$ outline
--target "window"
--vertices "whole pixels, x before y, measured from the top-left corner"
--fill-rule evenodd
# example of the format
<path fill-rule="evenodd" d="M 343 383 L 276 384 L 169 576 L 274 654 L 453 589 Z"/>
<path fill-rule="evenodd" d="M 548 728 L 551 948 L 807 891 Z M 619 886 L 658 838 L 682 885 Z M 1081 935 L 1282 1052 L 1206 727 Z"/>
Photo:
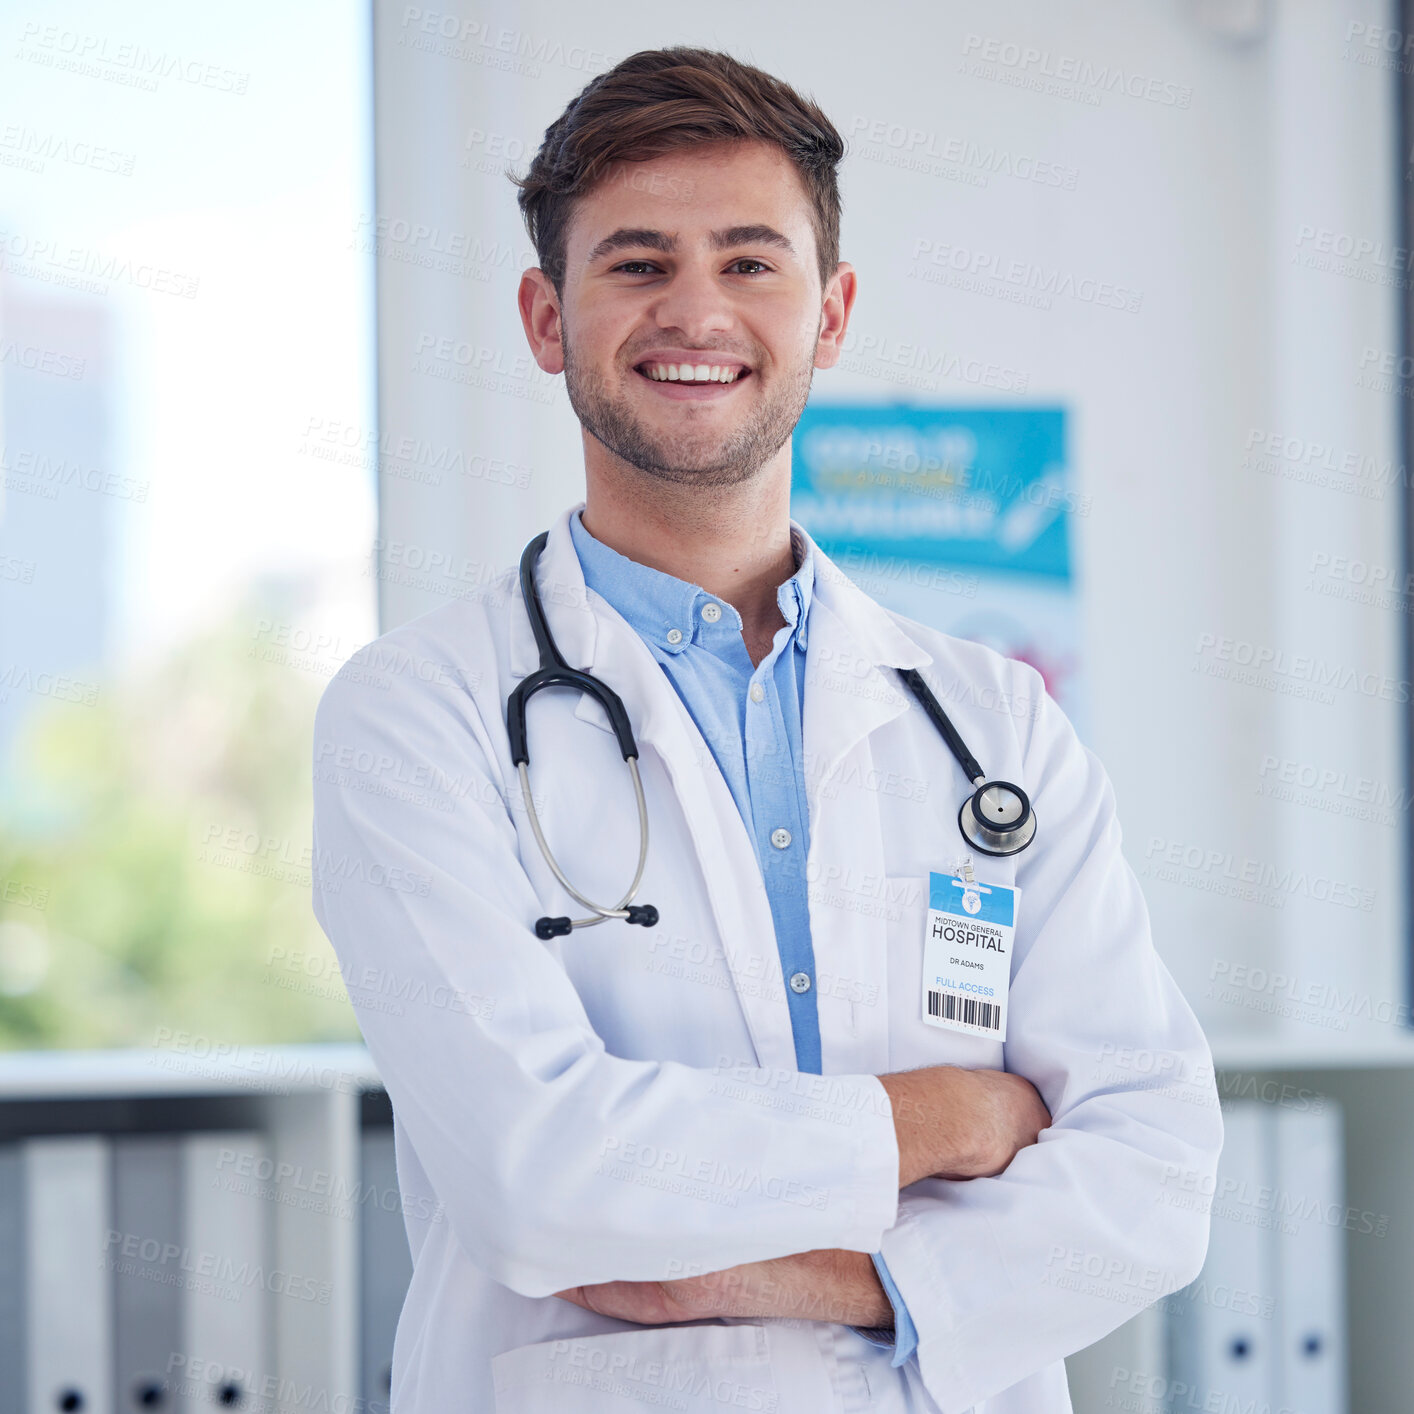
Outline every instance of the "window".
<path fill-rule="evenodd" d="M 363 8 L 316 0 L 294 7 L 257 3 L 238 12 L 83 4 L 6 19 L 0 71 L 0 591 L 0 1048 L 148 1046 L 173 1033 L 242 1042 L 357 1038 L 343 984 L 309 905 L 310 747 L 313 709 L 326 681 L 354 649 L 377 634 L 376 583 L 367 570 L 376 524 L 372 255 L 359 235 L 372 209 L 370 18 Z"/>

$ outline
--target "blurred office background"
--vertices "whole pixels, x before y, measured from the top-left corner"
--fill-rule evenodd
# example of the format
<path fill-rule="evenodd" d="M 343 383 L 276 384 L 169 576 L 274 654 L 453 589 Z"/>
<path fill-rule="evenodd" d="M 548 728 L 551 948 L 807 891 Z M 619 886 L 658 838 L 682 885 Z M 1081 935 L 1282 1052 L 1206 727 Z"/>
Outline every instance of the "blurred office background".
<path fill-rule="evenodd" d="M 506 171 L 523 172 L 545 128 L 588 80 L 635 50 L 680 42 L 725 49 L 790 81 L 821 104 L 845 136 L 843 248 L 861 283 L 842 366 L 818 374 L 796 447 L 800 518 L 873 594 L 909 613 L 1033 660 L 1109 772 L 1160 952 L 1209 1031 L 1230 1116 L 1229 1193 L 1287 1189 L 1328 1216 L 1293 1226 L 1250 1197 L 1215 1218 L 1248 1238 L 1242 1266 L 1152 1307 L 1071 1364 L 1076 1409 L 1165 1407 L 1185 1381 L 1276 1408 L 1402 1410 L 1414 1365 L 1414 1046 L 1409 1033 L 1409 547 L 1411 16 L 1393 0 L 1047 0 L 779 9 L 728 1 L 701 12 L 630 4 L 254 4 L 235 18 L 197 7 L 73 2 L 0 15 L 0 1050 L 0 1222 L 10 1355 L 28 1371 L 0 1408 L 136 1408 L 137 1390 L 200 1403 L 232 1388 L 219 1359 L 153 1371 L 123 1343 L 124 1286 L 158 1282 L 117 1264 L 89 1346 L 44 1327 L 69 1294 L 30 1286 L 47 1241 L 23 1195 L 53 1181 L 103 1228 L 145 1172 L 192 1185 L 205 1165 L 335 1171 L 379 1198 L 317 1208 L 269 1200 L 249 1239 L 308 1273 L 328 1299 L 247 1298 L 226 1364 L 381 1400 L 403 1265 L 386 1107 L 309 896 L 310 731 L 319 691 L 362 643 L 496 575 L 584 487 L 579 430 L 560 385 L 534 368 L 514 304 L 520 270 L 535 263 Z M 1012 480 L 973 542 L 893 543 L 870 506 L 947 502 L 949 476 L 831 499 L 869 438 L 956 450 L 943 466 Z M 186 1221 L 229 1233 L 230 1213 L 176 1202 Z M 53 1404 L 68 1379 L 88 1403 Z M 1132 1075 L 1162 1058 L 1115 1057 Z"/>

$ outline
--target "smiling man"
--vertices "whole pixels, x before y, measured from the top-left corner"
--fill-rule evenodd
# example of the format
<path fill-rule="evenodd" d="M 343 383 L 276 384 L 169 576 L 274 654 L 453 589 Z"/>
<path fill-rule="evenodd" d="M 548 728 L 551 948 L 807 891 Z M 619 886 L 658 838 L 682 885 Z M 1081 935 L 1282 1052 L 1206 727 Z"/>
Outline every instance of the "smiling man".
<path fill-rule="evenodd" d="M 579 525 L 603 546 L 724 598 L 742 616 L 746 650 L 755 665 L 770 649 L 783 620 L 777 589 L 795 570 L 789 519 L 789 439 L 809 396 L 814 369 L 835 363 L 856 290 L 853 270 L 844 262 L 823 282 L 811 216 L 794 164 L 779 147 L 760 141 L 701 142 L 651 161 L 649 183 L 626 181 L 622 162 L 581 200 L 562 255 L 547 247 L 548 269 L 566 271 L 557 283 L 543 268 L 525 272 L 519 293 L 522 317 L 538 363 L 548 373 L 564 372 L 569 400 L 582 425 L 588 493 Z M 756 221 L 734 225 L 746 192 Z"/>
<path fill-rule="evenodd" d="M 560 374 L 583 433 L 586 492 L 496 585 L 384 634 L 380 660 L 409 665 L 387 679 L 341 671 L 316 717 L 316 763 L 390 762 L 427 792 L 384 791 L 353 768 L 315 774 L 315 908 L 348 977 L 394 977 L 409 1004 L 395 1012 L 351 984 L 351 1000 L 394 1106 L 399 1180 L 415 1267 L 394 1347 L 393 1411 L 616 1412 L 639 1408 L 1050 1414 L 1070 1409 L 1063 1361 L 1199 1271 L 1208 1218 L 1180 1200 L 1212 1180 L 1222 1133 L 1207 1043 L 1152 943 L 1140 886 L 1122 855 L 1111 783 L 1029 666 L 881 609 L 846 578 L 789 514 L 790 440 L 817 370 L 836 364 L 856 295 L 855 270 L 840 258 L 839 135 L 818 107 L 772 76 L 713 51 L 681 48 L 635 54 L 589 84 L 549 129 L 519 191 L 540 264 L 521 277 L 519 313 L 539 367 Z M 551 688 L 533 698 L 521 747 L 506 702 L 540 670 L 585 669 L 619 695 L 633 741 L 603 698 Z M 640 886 L 623 893 L 647 821 Z"/>

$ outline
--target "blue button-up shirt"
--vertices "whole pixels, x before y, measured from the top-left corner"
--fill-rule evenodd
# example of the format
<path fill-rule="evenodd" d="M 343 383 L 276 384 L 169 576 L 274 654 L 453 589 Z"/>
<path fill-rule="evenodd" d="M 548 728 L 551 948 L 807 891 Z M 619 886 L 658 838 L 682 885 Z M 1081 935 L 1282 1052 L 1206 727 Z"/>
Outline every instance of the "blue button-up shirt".
<path fill-rule="evenodd" d="M 814 581 L 814 558 L 809 541 L 791 532 L 799 568 L 777 591 L 777 604 L 786 622 L 777 632 L 770 652 L 754 668 L 745 645 L 739 611 L 695 585 L 624 557 L 585 530 L 578 509 L 569 519 L 570 530 L 588 588 L 599 594 L 646 642 L 692 716 L 712 752 L 753 841 L 768 896 L 784 976 L 798 1068 L 801 1072 L 822 1073 L 805 866 L 809 848 L 809 821 L 803 769 L 802 734 L 807 626 Z M 892 1337 L 861 1330 L 875 1344 L 895 1346 L 893 1365 L 902 1365 L 917 1347 L 916 1330 L 880 1253 L 872 1260 L 896 1313 Z"/>

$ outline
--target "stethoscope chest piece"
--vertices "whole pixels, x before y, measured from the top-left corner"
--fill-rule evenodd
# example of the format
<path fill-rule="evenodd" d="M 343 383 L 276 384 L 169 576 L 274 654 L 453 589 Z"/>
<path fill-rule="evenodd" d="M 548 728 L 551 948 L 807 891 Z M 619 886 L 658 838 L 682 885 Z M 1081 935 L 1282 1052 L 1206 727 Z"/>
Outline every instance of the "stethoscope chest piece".
<path fill-rule="evenodd" d="M 1027 795 L 1020 787 L 1003 780 L 988 780 L 947 715 L 918 671 L 912 668 L 899 669 L 901 678 L 918 699 L 975 790 L 962 804 L 957 818 L 963 838 L 981 853 L 994 856 L 1009 856 L 1026 849 L 1036 834 L 1036 821 Z"/>
<path fill-rule="evenodd" d="M 959 812 L 959 827 L 965 839 L 980 852 L 993 856 L 1006 856 L 1020 852 L 1030 844 L 1036 832 L 1036 820 L 1026 793 L 1011 782 L 983 780 L 975 792 L 964 801 Z"/>

